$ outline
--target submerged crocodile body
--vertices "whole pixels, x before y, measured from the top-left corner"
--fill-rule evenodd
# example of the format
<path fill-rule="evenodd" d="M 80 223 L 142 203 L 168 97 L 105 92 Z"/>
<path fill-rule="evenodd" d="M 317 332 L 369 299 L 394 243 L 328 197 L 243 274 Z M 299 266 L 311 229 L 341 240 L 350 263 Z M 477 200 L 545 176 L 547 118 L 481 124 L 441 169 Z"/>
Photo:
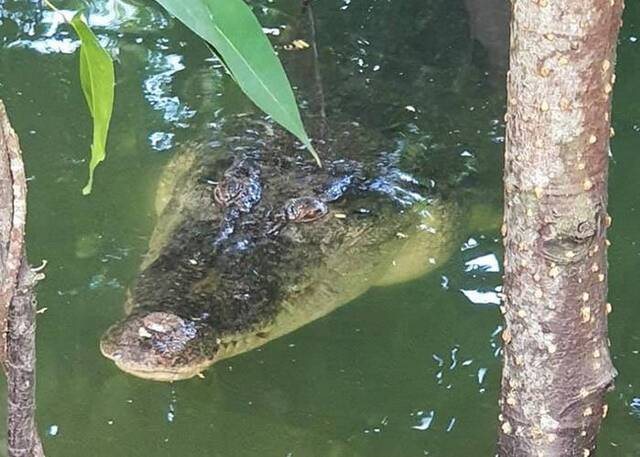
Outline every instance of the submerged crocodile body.
<path fill-rule="evenodd" d="M 244 147 L 225 153 L 197 147 L 178 155 L 168 167 L 157 197 L 158 221 L 137 280 L 128 293 L 125 319 L 108 328 L 101 341 L 101 352 L 124 371 L 143 378 L 165 381 L 191 378 L 219 360 L 248 351 L 323 316 L 376 286 L 414 278 L 444 262 L 451 250 L 452 210 L 430 197 L 428 188 L 397 169 L 378 141 L 373 141 L 354 123 L 333 130 L 335 140 L 323 148 L 324 166 L 321 170 L 279 136 L 261 133 L 257 138 L 270 137 L 252 148 Z"/>

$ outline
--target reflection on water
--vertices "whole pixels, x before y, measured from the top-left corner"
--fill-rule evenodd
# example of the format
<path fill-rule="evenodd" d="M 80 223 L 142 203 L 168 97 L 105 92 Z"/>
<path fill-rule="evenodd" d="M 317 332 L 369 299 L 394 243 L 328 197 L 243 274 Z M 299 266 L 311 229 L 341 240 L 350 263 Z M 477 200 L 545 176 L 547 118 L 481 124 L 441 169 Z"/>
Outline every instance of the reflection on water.
<path fill-rule="evenodd" d="M 142 91 L 149 105 L 162 114 L 168 129 L 150 132 L 148 139 L 150 147 L 158 152 L 173 148 L 176 134 L 171 130 L 189 127 L 189 121 L 197 112 L 172 91 L 176 73 L 185 69 L 184 55 L 173 52 L 175 47 L 180 49 L 185 43 L 180 41 L 176 43 L 161 34 L 171 26 L 173 21 L 157 5 L 153 7 L 120 0 L 110 0 L 105 2 L 93 2 L 88 8 L 68 2 L 73 9 L 60 8 L 57 12 L 42 8 L 41 2 L 35 2 L 26 7 L 13 1 L 4 11 L 8 24 L 15 25 L 20 32 L 12 36 L 8 34 L 2 37 L 5 48 L 23 48 L 42 54 L 72 54 L 80 47 L 80 42 L 67 23 L 76 13 L 76 8 L 81 7 L 88 23 L 97 34 L 101 43 L 111 54 L 118 63 L 122 64 L 121 53 L 131 52 L 140 54 L 144 62 L 144 79 L 142 83 Z M 118 68 L 119 78 L 123 69 L 121 64 Z"/>
<path fill-rule="evenodd" d="M 406 194 L 406 180 L 417 177 L 420 185 L 447 198 L 479 202 L 469 226 L 460 227 L 458 251 L 436 273 L 406 284 L 375 289 L 330 316 L 248 354 L 217 365 L 202 378 L 172 385 L 143 382 L 120 373 L 98 354 L 97 341 L 105 327 L 122 315 L 121 303 L 141 261 L 154 220 L 152 188 L 169 156 L 208 129 L 207 141 L 226 144 L 219 135 L 228 118 L 253 111 L 205 47 L 152 2 L 115 0 L 91 2 L 85 16 L 117 61 L 116 109 L 108 148 L 110 156 L 99 172 L 97 185 L 91 198 L 81 198 L 91 129 L 77 74 L 77 40 L 60 15 L 41 8 L 39 1 L 6 0 L 0 4 L 0 96 L 6 100 L 25 151 L 30 180 L 30 256 L 49 260 L 47 280 L 38 291 L 45 313 L 39 315 L 39 418 L 49 456 L 153 456 L 188 455 L 229 456 L 447 456 L 492 455 L 500 364 L 500 320 L 498 310 L 502 250 L 496 225 L 501 201 L 499 156 L 504 139 L 502 81 L 505 65 L 504 2 L 488 0 L 330 0 L 313 3 L 327 112 L 355 121 L 386 135 L 391 168 L 376 186 L 400 201 L 413 201 L 420 195 Z M 640 69 L 640 49 L 637 42 L 640 5 L 631 4 L 620 44 L 611 198 L 615 227 L 611 257 L 612 344 L 619 376 L 602 437 L 600 456 L 640 456 L 637 432 L 640 425 L 640 314 L 631 280 L 639 270 L 637 179 L 640 118 L 634 76 Z M 321 102 L 308 51 L 286 51 L 284 46 L 299 38 L 310 42 L 308 23 L 297 0 L 253 1 L 256 11 L 288 68 L 308 118 L 318 117 Z M 71 0 L 55 3 L 68 15 L 83 3 Z"/>
<path fill-rule="evenodd" d="M 171 88 L 175 73 L 184 70 L 183 56 L 175 54 L 166 55 L 161 51 L 149 50 L 145 69 L 148 76 L 143 83 L 143 90 L 145 98 L 152 108 L 162 113 L 164 120 L 177 127 L 188 127 L 187 121 L 195 115 L 195 111 L 182 102 L 179 97 L 171 94 Z M 171 132 L 155 131 L 148 136 L 151 147 L 157 151 L 164 151 L 172 148 L 175 134 Z"/>

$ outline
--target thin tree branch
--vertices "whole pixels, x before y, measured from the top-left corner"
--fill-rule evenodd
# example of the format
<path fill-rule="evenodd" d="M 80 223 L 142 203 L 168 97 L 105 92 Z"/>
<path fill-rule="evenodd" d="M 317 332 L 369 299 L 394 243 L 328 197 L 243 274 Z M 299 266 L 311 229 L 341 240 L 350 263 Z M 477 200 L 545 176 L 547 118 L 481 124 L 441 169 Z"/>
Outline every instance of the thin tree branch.
<path fill-rule="evenodd" d="M 22 259 L 26 216 L 26 181 L 18 139 L 9 122 L 4 105 L 0 101 L 0 362 L 6 360 L 6 339 L 8 307 L 17 285 L 18 276 Z"/>
<path fill-rule="evenodd" d="M 35 421 L 35 333 L 36 320 L 35 297 L 33 288 L 42 275 L 30 269 L 27 261 L 24 242 L 26 215 L 26 179 L 18 139 L 9 122 L 4 105 L 0 102 L 0 322 L 2 332 L 0 336 L 0 359 L 3 364 L 7 378 L 8 398 L 8 457 L 44 457 L 41 441 L 38 436 Z"/>

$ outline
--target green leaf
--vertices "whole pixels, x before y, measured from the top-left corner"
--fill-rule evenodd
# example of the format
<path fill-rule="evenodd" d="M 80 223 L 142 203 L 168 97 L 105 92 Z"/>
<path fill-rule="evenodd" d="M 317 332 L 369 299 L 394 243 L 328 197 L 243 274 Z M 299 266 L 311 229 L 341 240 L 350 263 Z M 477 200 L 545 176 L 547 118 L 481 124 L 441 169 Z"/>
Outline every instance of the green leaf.
<path fill-rule="evenodd" d="M 91 147 L 91 156 L 89 166 L 89 174 L 88 181 L 82 191 L 83 195 L 91 194 L 95 168 L 106 158 L 106 145 L 109 126 L 113 108 L 115 79 L 113 62 L 110 55 L 100 44 L 96 37 L 88 26 L 82 19 L 81 14 L 77 13 L 73 18 L 71 23 L 81 41 L 80 54 L 80 76 L 82 89 L 93 120 L 93 139 Z"/>
<path fill-rule="evenodd" d="M 304 128 L 291 86 L 284 70 L 261 26 L 249 7 L 243 0 L 155 0 L 195 33 L 212 45 L 220 56 L 242 90 L 256 105 L 293 134 L 307 147 L 319 165 L 320 160 Z"/>

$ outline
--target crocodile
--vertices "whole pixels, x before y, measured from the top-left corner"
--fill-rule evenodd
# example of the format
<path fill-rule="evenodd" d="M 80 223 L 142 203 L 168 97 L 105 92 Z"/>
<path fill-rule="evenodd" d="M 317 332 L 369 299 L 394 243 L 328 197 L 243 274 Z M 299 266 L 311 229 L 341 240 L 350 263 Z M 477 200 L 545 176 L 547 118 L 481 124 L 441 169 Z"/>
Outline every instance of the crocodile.
<path fill-rule="evenodd" d="M 156 196 L 157 223 L 149 241 L 149 248 L 133 286 L 127 291 L 125 318 L 107 329 L 100 342 L 101 352 L 120 369 L 137 377 L 160 381 L 176 381 L 196 376 L 218 361 L 249 351 L 322 317 L 373 288 L 414 279 L 442 265 L 453 250 L 461 209 L 435 193 L 432 181 L 417 179 L 398 168 L 397 153 L 387 151 L 388 142 L 353 122 L 331 127 L 332 137 L 322 146 L 324 165 L 320 169 L 292 142 L 259 123 L 246 128 L 239 145 L 187 146 L 167 166 Z"/>

